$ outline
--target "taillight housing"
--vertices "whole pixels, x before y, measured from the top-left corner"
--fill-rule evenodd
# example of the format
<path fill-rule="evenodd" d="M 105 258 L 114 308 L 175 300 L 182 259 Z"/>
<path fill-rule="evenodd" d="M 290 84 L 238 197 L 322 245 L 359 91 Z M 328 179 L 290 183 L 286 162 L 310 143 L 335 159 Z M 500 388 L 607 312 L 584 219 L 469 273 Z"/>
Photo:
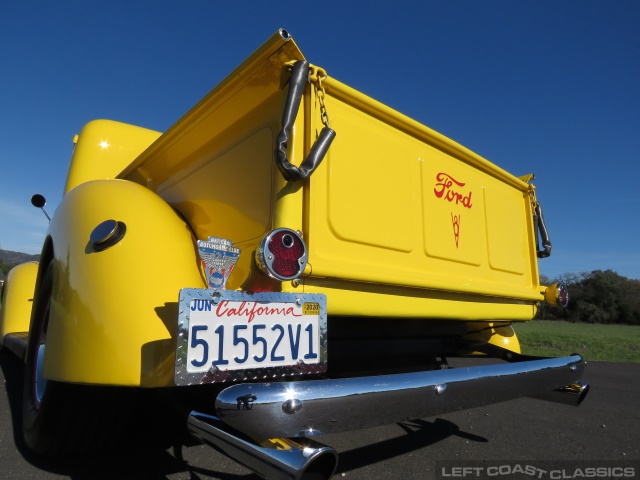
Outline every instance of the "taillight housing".
<path fill-rule="evenodd" d="M 545 293 L 544 291 L 545 300 L 549 303 L 563 307 L 567 306 L 569 302 L 569 294 L 567 286 L 564 282 L 560 282 L 550 286 L 546 288 Z"/>
<path fill-rule="evenodd" d="M 285 228 L 280 228 L 272 231 L 265 236 L 256 251 L 256 262 L 262 271 L 271 277 L 281 281 L 294 279 L 300 276 L 306 267 L 307 261 L 307 250 L 306 245 L 302 237 L 298 232 Z"/>

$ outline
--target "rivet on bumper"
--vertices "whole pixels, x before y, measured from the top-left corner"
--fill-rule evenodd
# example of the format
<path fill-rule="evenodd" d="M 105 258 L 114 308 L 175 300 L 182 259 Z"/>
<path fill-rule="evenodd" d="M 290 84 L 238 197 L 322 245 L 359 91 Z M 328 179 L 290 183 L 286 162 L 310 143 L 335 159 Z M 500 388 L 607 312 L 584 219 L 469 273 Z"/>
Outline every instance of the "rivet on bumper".
<path fill-rule="evenodd" d="M 445 394 L 446 393 L 447 385 L 445 384 L 439 384 L 434 387 L 436 395 L 439 396 L 441 396 Z"/>
<path fill-rule="evenodd" d="M 301 410 L 303 405 L 301 401 L 297 399 L 288 399 L 282 404 L 282 408 L 283 412 L 289 415 L 295 414 L 297 412 Z"/>

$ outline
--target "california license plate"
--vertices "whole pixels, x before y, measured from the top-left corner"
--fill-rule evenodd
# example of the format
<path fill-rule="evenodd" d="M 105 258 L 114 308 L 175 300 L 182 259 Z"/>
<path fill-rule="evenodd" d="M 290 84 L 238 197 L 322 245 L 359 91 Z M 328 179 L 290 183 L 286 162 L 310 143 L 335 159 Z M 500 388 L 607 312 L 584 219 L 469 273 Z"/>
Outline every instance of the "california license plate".
<path fill-rule="evenodd" d="M 326 368 L 327 353 L 326 296 L 316 294 L 272 293 L 264 292 L 251 294 L 237 291 L 218 291 L 206 289 L 182 289 L 180 293 L 179 310 L 179 324 L 176 357 L 176 384 L 216 383 L 225 381 L 274 378 L 294 375 L 325 372 Z"/>

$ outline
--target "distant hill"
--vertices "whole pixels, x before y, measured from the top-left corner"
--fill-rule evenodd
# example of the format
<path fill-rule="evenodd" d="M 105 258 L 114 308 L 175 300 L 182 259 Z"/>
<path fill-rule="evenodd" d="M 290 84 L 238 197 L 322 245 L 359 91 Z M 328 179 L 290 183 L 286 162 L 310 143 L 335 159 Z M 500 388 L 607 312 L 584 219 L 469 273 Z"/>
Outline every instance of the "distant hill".
<path fill-rule="evenodd" d="M 40 256 L 41 255 L 35 254 L 28 254 L 20 252 L 9 251 L 0 249 L 0 264 L 3 264 L 13 266 L 26 262 L 31 261 L 38 261 Z"/>

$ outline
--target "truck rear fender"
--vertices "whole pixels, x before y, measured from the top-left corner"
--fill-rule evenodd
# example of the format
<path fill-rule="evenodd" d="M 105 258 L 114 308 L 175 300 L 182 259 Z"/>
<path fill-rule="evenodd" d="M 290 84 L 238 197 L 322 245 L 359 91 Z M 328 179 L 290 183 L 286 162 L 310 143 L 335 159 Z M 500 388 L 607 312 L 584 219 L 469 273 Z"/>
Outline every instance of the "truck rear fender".
<path fill-rule="evenodd" d="M 38 272 L 38 262 L 29 262 L 17 266 L 10 270 L 4 283 L 0 291 L 0 345 L 4 345 L 6 335 L 10 333 L 21 332 L 27 332 L 29 328 L 30 319 L 35 285 Z"/>
<path fill-rule="evenodd" d="M 156 194 L 137 184 L 122 180 L 95 180 L 78 185 L 64 197 L 51 222 L 50 232 L 53 243 L 54 271 L 52 301 L 44 363 L 45 378 L 61 381 L 94 384 L 140 386 L 163 386 L 173 384 L 173 375 L 178 312 L 178 293 L 182 287 L 202 288 L 204 284 L 194 238 L 190 228 L 178 214 Z M 100 231 L 110 225 L 117 225 L 118 231 Z"/>

